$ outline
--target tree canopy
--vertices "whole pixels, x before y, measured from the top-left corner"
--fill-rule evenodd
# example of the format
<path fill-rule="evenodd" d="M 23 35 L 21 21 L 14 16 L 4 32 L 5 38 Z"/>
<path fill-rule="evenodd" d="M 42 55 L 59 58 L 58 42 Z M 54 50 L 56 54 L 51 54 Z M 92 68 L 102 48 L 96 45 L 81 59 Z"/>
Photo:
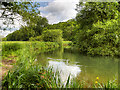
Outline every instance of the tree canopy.
<path fill-rule="evenodd" d="M 36 2 L 35 3 L 31 2 L 21 2 L 23 1 L 19 2 L 1 2 L 0 0 L 0 11 L 3 13 L 0 15 L 0 19 L 2 20 L 6 20 L 2 23 L 8 26 L 7 27 L 10 25 L 13 25 L 14 24 L 14 20 L 18 19 L 19 18 L 14 16 L 22 16 L 22 19 L 25 23 L 26 21 L 28 25 L 29 24 L 32 22 L 36 22 L 37 18 L 36 19 L 34 18 L 39 16 L 37 15 L 40 15 L 40 11 L 36 10 L 38 9 L 36 8 L 40 6 L 40 4 Z"/>
<path fill-rule="evenodd" d="M 50 25 L 46 28 L 51 29 L 61 29 L 63 32 L 63 36 L 64 40 L 71 40 L 69 41 L 74 40 L 74 37 L 76 32 L 77 24 L 75 20 L 73 19 L 71 19 L 65 22 L 60 22 L 57 24 Z"/>
<path fill-rule="evenodd" d="M 7 41 L 28 41 L 30 37 L 34 37 L 35 35 L 35 31 L 29 27 L 25 26 L 26 27 L 21 27 L 21 29 L 19 30 L 17 30 L 12 33 L 8 35 L 7 35 L 6 39 L 7 37 Z"/>
<path fill-rule="evenodd" d="M 119 56 L 120 54 L 120 47 L 119 49 L 120 41 L 120 35 L 119 20 L 120 22 L 119 15 L 119 3 L 117 2 L 91 2 L 81 3 L 81 2 L 77 5 L 77 9 L 76 9 L 78 12 L 76 17 L 77 23 L 79 26 L 78 31 L 75 37 L 75 45 L 81 50 L 79 51 L 87 54 L 96 55 L 104 55 Z"/>
<path fill-rule="evenodd" d="M 102 21 L 107 20 L 114 19 L 118 17 L 118 6 L 119 6 L 118 2 L 88 2 L 82 3 L 84 2 L 79 2 L 79 4 L 77 4 L 77 9 L 76 7 L 77 12 L 78 12 L 76 17 L 77 23 L 81 25 L 81 29 L 82 28 L 86 26 L 89 27 L 87 26 L 91 27 L 91 25 L 99 21 Z"/>

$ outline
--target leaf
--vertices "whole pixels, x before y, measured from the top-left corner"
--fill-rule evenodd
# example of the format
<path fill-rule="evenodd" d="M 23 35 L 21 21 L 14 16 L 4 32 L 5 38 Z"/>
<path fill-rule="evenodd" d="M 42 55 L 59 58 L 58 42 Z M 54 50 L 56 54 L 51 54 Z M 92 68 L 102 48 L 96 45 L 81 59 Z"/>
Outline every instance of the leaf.
<path fill-rule="evenodd" d="M 66 85 L 65 87 L 68 88 L 70 81 L 70 74 L 69 74 Z"/>

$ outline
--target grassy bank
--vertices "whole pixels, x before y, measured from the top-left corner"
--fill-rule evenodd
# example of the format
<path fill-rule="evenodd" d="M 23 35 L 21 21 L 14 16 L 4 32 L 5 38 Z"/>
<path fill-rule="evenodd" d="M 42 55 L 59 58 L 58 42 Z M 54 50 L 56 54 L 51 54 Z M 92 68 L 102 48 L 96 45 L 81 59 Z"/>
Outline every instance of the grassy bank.
<path fill-rule="evenodd" d="M 49 51 L 54 50 L 60 46 L 56 43 L 54 42 L 46 42 L 32 41 L 5 41 L 7 42 L 2 42 L 2 55 L 3 57 L 11 55 L 17 55 L 19 52 L 28 47 L 30 47 L 34 49 L 34 51 L 38 51 L 35 53 L 39 52 L 38 53 L 42 52 L 46 52 Z"/>
<path fill-rule="evenodd" d="M 41 66 L 40 63 L 36 63 L 37 59 L 36 60 L 36 55 L 40 53 L 41 52 L 47 52 L 53 50 L 54 50 L 60 46 L 56 43 L 50 42 L 2 42 L 3 49 L 2 47 L 3 55 L 3 59 L 6 58 L 10 57 L 11 55 L 16 56 L 15 59 L 16 59 L 16 63 L 14 63 L 14 68 L 8 72 L 6 76 L 3 78 L 2 83 L 3 88 L 117 88 L 117 83 L 115 82 L 107 81 L 109 82 L 105 84 L 103 83 L 99 83 L 98 78 L 97 79 L 95 82 L 92 82 L 92 85 L 89 85 L 89 83 L 82 81 L 80 82 L 76 80 L 75 79 L 70 81 L 70 76 L 69 76 L 67 81 L 66 84 L 62 84 L 61 81 L 61 79 L 59 77 L 59 72 L 54 73 L 52 70 L 52 68 L 47 69 Z M 66 46 L 70 43 L 68 42 L 63 42 L 63 47 L 64 45 Z"/>
<path fill-rule="evenodd" d="M 35 87 L 33 88 L 38 87 L 44 87 L 48 88 L 49 87 L 45 85 L 46 80 L 45 82 L 43 82 L 42 79 L 43 78 L 45 77 L 41 74 L 45 72 L 46 72 L 48 73 L 45 75 L 50 76 L 48 75 L 52 76 L 48 72 L 52 72 L 50 70 L 48 71 L 43 69 L 41 65 L 36 65 L 36 55 L 43 52 L 47 52 L 53 50 L 54 50 L 60 46 L 56 43 L 52 42 L 2 42 L 2 50 L 3 60 L 5 59 L 6 61 L 6 58 L 9 62 L 8 58 L 11 56 L 16 56 L 16 63 L 14 63 L 14 68 L 10 71 L 9 71 L 7 75 L 3 78 L 2 83 L 3 88 L 28 88 L 28 87 L 30 88 Z M 39 85 L 40 82 L 44 84 Z"/>

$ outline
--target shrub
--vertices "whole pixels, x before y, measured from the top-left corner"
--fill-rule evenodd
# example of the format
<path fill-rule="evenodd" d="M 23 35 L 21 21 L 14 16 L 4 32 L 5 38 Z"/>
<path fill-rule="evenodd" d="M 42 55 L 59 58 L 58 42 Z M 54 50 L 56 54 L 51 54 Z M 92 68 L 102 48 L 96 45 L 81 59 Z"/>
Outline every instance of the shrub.
<path fill-rule="evenodd" d="M 29 41 L 43 41 L 42 36 L 35 36 L 37 37 L 33 37 L 29 38 Z"/>
<path fill-rule="evenodd" d="M 2 43 L 2 53 L 3 57 L 5 54 L 6 56 L 12 53 L 13 52 L 14 52 L 22 48 L 22 46 L 18 43 Z"/>
<path fill-rule="evenodd" d="M 3 40 L 1 41 L 7 41 L 7 38 L 5 37 L 1 39 Z"/>
<path fill-rule="evenodd" d="M 49 29 L 51 30 L 47 30 L 42 33 L 43 40 L 46 42 L 56 42 L 60 44 L 61 46 L 62 44 L 62 31 L 59 29 Z"/>

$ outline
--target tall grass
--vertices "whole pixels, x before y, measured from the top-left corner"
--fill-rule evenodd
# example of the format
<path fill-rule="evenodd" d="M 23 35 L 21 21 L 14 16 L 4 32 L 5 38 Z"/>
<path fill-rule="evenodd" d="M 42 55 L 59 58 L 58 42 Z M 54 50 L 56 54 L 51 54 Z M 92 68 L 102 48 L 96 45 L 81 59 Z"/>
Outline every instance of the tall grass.
<path fill-rule="evenodd" d="M 49 79 L 44 78 L 45 76 L 41 73 L 46 72 L 47 78 L 50 77 L 51 77 L 52 73 L 47 71 L 42 68 L 41 64 L 37 65 L 36 65 L 35 61 L 36 57 L 36 53 L 37 54 L 41 52 L 44 52 L 52 50 L 54 50 L 54 49 L 59 47 L 60 46 L 56 43 L 46 42 L 25 42 L 19 43 L 7 42 L 3 42 L 3 49 L 2 49 L 4 54 L 2 55 L 7 55 L 12 53 L 10 52 L 15 52 L 15 51 L 17 52 L 17 56 L 18 58 L 14 66 L 13 70 L 9 71 L 7 75 L 3 78 L 2 84 L 3 88 L 34 88 L 38 87 L 40 88 L 45 87 L 43 88 L 48 88 L 48 85 L 50 85 L 46 83 L 50 81 L 51 80 L 47 81 L 45 81 Z M 51 86 L 53 86 L 52 84 Z"/>
<path fill-rule="evenodd" d="M 36 64 L 35 57 L 35 53 L 37 52 L 33 52 L 34 48 L 32 47 L 30 46 L 32 45 L 27 45 L 27 47 L 23 49 L 20 53 L 19 58 L 16 63 L 16 65 L 15 65 L 13 70 L 8 72 L 8 73 L 4 78 L 2 84 L 3 88 L 59 88 L 61 87 L 61 83 L 58 72 L 54 73 L 53 73 L 51 68 L 47 69 L 44 68 L 40 65 L 42 64 Z"/>
<path fill-rule="evenodd" d="M 30 45 L 30 46 L 34 48 L 34 51 L 38 51 L 35 53 L 39 52 L 38 53 L 42 52 L 46 52 L 49 51 L 54 50 L 59 47 L 58 43 L 52 42 L 45 42 L 33 41 L 29 42 L 31 41 L 27 42 L 26 40 L 26 42 L 22 41 L 17 42 L 19 41 L 5 41 L 7 42 L 2 42 L 2 56 L 8 56 L 14 54 L 19 54 L 15 52 L 17 51 L 21 52 L 18 50 L 23 49 L 24 49 Z"/>
<path fill-rule="evenodd" d="M 53 50 L 58 47 L 60 47 L 55 43 L 50 43 L 52 42 L 47 43 L 43 42 L 22 42 L 15 44 L 12 42 L 11 41 L 12 45 L 9 44 L 4 44 L 5 46 L 3 47 L 7 47 L 9 48 L 9 45 L 13 48 L 10 48 L 11 49 L 14 48 L 14 45 L 19 45 L 15 47 L 17 48 L 11 51 L 12 52 L 16 51 L 17 53 L 17 57 L 18 57 L 15 64 L 13 69 L 7 73 L 7 75 L 3 78 L 2 83 L 2 87 L 3 89 L 10 88 L 117 88 L 118 86 L 116 82 L 108 81 L 108 83 L 104 83 L 94 82 L 93 83 L 90 87 L 89 85 L 87 86 L 88 82 L 87 84 L 85 81 L 78 82 L 75 78 L 71 80 L 70 78 L 70 74 L 69 76 L 66 82 L 67 83 L 62 83 L 62 81 L 60 77 L 59 71 L 53 72 L 52 68 L 46 68 L 42 67 L 40 63 L 36 63 L 36 54 L 39 54 L 37 53 Z M 7 49 L 3 51 L 6 52 L 7 52 L 10 50 L 8 49 Z M 7 43 L 9 43 L 8 41 Z"/>

